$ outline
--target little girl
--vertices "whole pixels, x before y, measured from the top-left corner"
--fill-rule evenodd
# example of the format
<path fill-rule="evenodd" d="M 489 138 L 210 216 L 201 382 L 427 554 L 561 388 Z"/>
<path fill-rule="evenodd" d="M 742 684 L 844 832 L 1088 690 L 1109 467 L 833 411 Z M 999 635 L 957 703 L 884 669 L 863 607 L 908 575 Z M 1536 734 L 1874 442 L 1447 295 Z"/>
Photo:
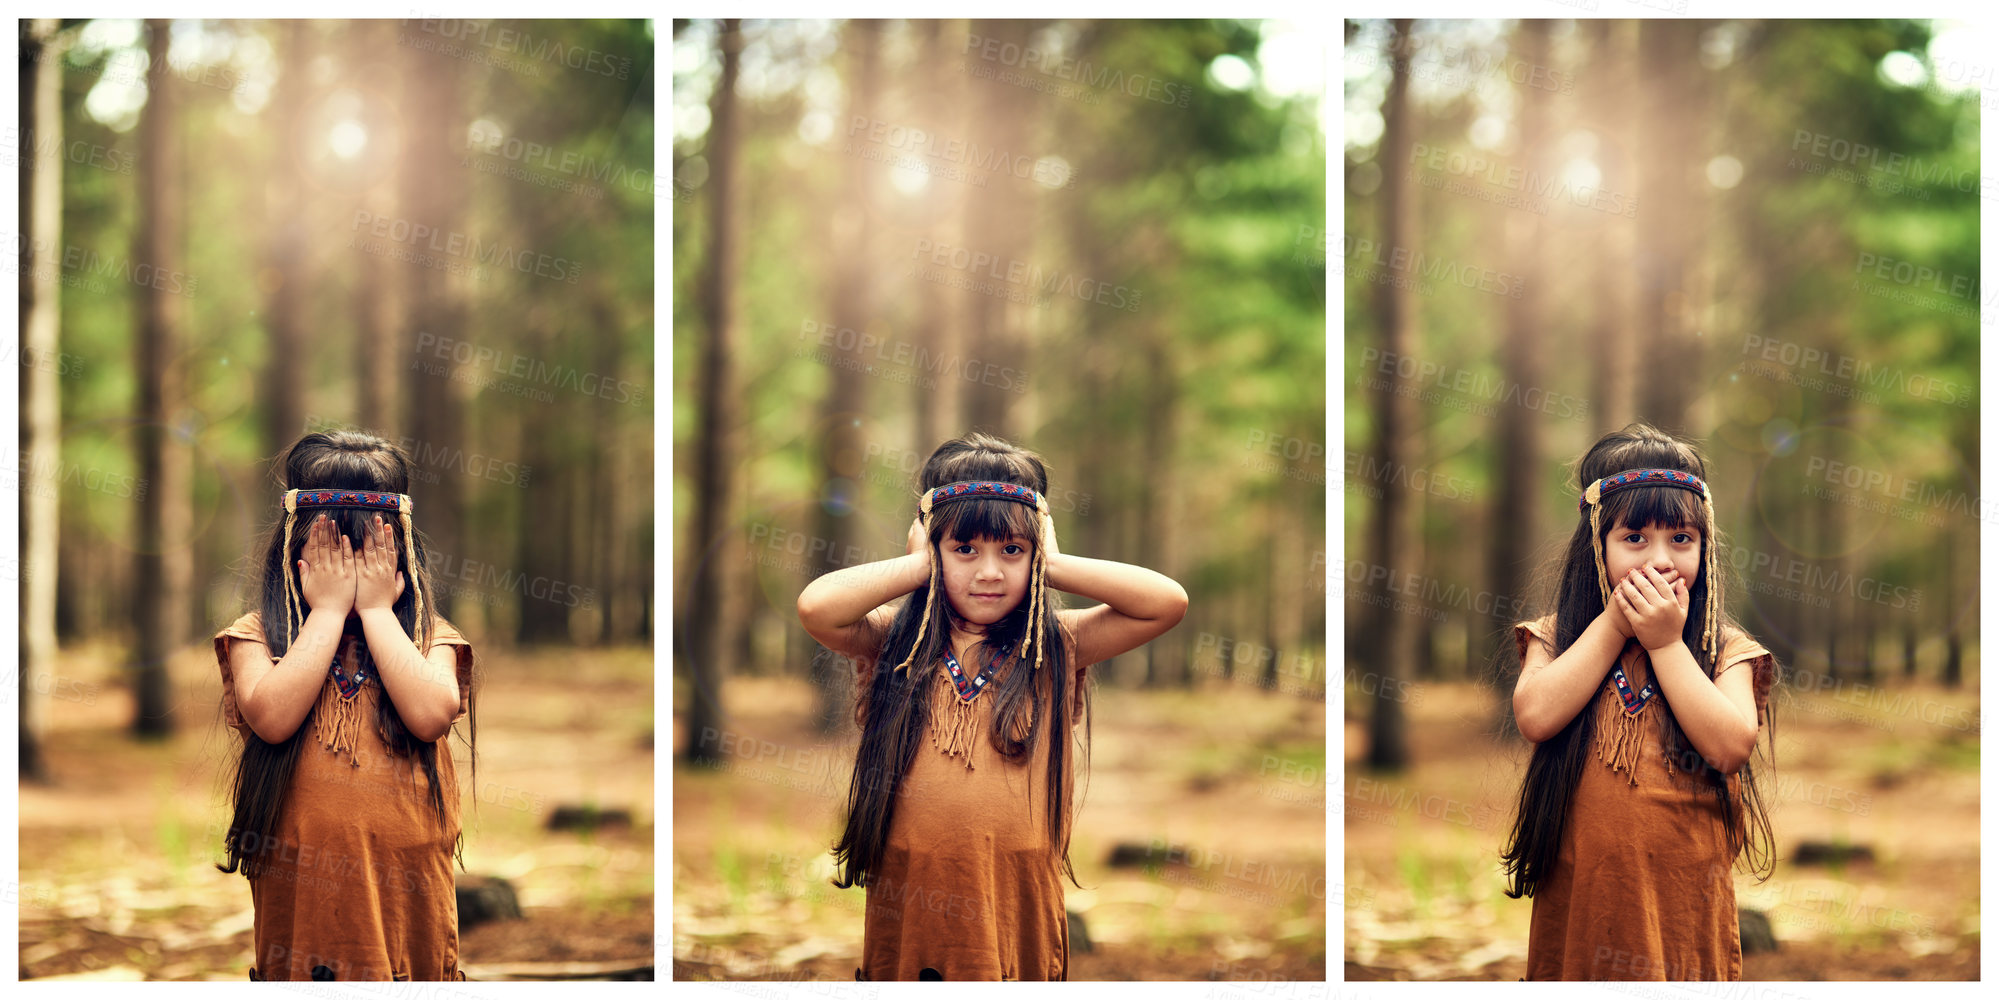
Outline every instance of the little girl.
<path fill-rule="evenodd" d="M 307 434 L 281 458 L 282 506 L 264 550 L 260 606 L 215 635 L 224 721 L 242 738 L 222 872 L 242 871 L 250 884 L 255 911 L 253 980 L 461 980 L 452 858 L 462 853 L 459 794 L 447 736 L 471 707 L 473 655 L 469 642 L 434 611 L 424 540 L 412 529 L 408 456 L 371 435 L 341 432 Z"/>
<path fill-rule="evenodd" d="M 926 462 L 906 556 L 829 573 L 808 584 L 796 603 L 807 633 L 856 664 L 861 740 L 849 793 L 845 831 L 834 848 L 840 888 L 863 884 L 867 892 L 860 980 L 1064 980 L 1067 972 L 1068 942 L 1062 875 L 1076 880 L 1068 852 L 1073 810 L 1072 727 L 1087 713 L 1086 667 L 1137 647 L 1169 630 L 1185 614 L 1187 595 L 1172 579 L 1141 567 L 1059 553 L 1045 498 L 1048 477 L 1039 457 L 999 439 L 976 433 L 942 444 Z M 1100 606 L 1071 611 L 1054 606 L 1052 589 L 1102 601 Z M 911 593 L 898 611 L 884 604 Z M 1088 725 L 1079 748 L 1088 753 Z"/>
<path fill-rule="evenodd" d="M 1527 980 L 1739 980 L 1741 952 L 1731 868 L 1746 846 L 1751 872 L 1766 879 L 1775 861 L 1768 813 L 1748 762 L 1770 711 L 1767 699 L 1778 669 L 1771 654 L 1733 623 L 1723 609 L 1720 548 L 1704 459 L 1692 446 L 1646 425 L 1636 424 L 1601 438 L 1579 461 L 1580 511 L 1560 574 L 1554 614 L 1515 626 L 1520 669 L 1513 700 L 1519 731 L 1535 745 L 1504 858 L 1509 897 L 1533 896 Z"/>

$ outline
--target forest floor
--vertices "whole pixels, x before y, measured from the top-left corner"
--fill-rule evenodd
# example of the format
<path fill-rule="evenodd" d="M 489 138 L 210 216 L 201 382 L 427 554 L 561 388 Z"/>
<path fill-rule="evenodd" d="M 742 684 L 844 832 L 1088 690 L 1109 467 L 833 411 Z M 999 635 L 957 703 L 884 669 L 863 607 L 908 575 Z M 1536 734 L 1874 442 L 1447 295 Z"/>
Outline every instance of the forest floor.
<path fill-rule="evenodd" d="M 1066 907 L 1081 918 L 1092 947 L 1086 951 L 1072 932 L 1071 980 L 1324 981 L 1326 977 L 1325 705 L 1322 698 L 1217 683 L 1199 691 L 1146 692 L 1099 687 L 1093 702 L 1093 762 L 1070 853 L 1083 889 L 1067 886 Z M 812 732 L 814 689 L 799 680 L 733 679 L 726 691 L 725 767 L 711 770 L 676 764 L 674 778 L 674 979 L 692 980 L 853 979 L 861 951 L 864 889 L 833 889 L 830 853 L 858 740 L 851 727 L 827 737 Z M 1106 862 L 1118 844 L 1153 853 L 1152 867 L 1110 867 Z"/>
<path fill-rule="evenodd" d="M 1744 980 L 1977 980 L 1980 974 L 1979 693 L 1916 683 L 1892 688 L 1779 693 L 1775 768 L 1767 786 L 1779 860 L 1774 876 L 1762 885 L 1737 872 L 1738 905 L 1768 913 L 1779 948 L 1744 956 Z M 1349 980 L 1514 980 L 1523 977 L 1532 901 L 1506 899 L 1497 860 L 1511 819 L 1528 745 L 1494 739 L 1495 703 L 1490 690 L 1471 685 L 1425 683 L 1413 688 L 1407 709 L 1413 768 L 1397 776 L 1365 771 L 1366 722 L 1351 717 L 1361 700 L 1349 693 L 1343 819 L 1346 836 L 1345 976 Z M 1869 847 L 1873 858 L 1835 865 L 1799 863 L 1799 846 L 1808 843 Z"/>
<path fill-rule="evenodd" d="M 165 742 L 141 744 L 125 735 L 134 710 L 129 687 L 120 681 L 118 651 L 107 646 L 64 651 L 50 695 L 45 751 L 54 780 L 50 786 L 20 781 L 20 975 L 23 980 L 54 978 L 245 981 L 252 957 L 252 906 L 246 881 L 215 870 L 227 815 L 225 774 L 235 761 L 234 737 L 219 720 L 220 680 L 206 643 L 175 656 L 170 669 L 178 730 Z M 524 918 L 476 926 L 460 938 L 461 966 L 475 980 L 487 969 L 517 963 L 652 964 L 655 952 L 654 873 L 653 653 L 649 648 L 553 649 L 481 657 L 477 803 L 461 737 L 453 738 L 465 808 L 467 873 L 506 877 L 516 889 Z M 547 830 L 548 815 L 563 804 L 629 810 L 632 823 L 584 833 Z"/>

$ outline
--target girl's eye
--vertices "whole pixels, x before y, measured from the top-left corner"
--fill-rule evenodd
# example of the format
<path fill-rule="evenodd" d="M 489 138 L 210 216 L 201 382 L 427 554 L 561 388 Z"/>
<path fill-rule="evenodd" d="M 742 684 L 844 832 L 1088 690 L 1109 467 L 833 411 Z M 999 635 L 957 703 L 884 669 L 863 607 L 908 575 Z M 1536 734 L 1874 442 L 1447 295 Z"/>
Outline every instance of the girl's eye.
<path fill-rule="evenodd" d="M 1023 554 L 1026 550 L 1018 544 L 1009 544 L 1006 550 L 1008 555 L 1016 555 Z"/>
<path fill-rule="evenodd" d="M 1626 535 L 1624 539 L 1627 543 L 1637 544 L 1643 541 L 1642 536 L 1635 532 Z"/>
<path fill-rule="evenodd" d="M 962 554 L 970 553 L 972 547 L 967 543 L 961 543 L 953 549 L 953 551 Z"/>
<path fill-rule="evenodd" d="M 1680 544 L 1689 544 L 1694 541 L 1693 537 L 1687 533 L 1683 532 L 1675 535 L 1675 541 Z"/>

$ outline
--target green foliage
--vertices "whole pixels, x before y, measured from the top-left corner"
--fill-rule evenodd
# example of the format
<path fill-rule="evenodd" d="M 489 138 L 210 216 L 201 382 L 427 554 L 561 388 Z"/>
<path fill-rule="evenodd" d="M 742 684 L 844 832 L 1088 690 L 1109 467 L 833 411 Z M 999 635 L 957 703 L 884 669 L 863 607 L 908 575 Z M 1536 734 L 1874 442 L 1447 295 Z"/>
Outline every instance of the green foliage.
<path fill-rule="evenodd" d="M 805 325 L 835 323 L 834 302 L 859 280 L 871 290 L 864 331 L 890 342 L 923 340 L 930 287 L 904 277 L 913 241 L 956 230 L 964 247 L 988 246 L 996 237 L 973 230 L 980 199 L 1019 197 L 1027 240 L 1016 259 L 1047 273 L 1118 288 L 1132 309 L 1057 293 L 1044 305 L 1020 305 L 1023 343 L 1000 344 L 986 329 L 966 329 L 966 354 L 1028 375 L 1026 392 L 1003 392 L 969 379 L 959 391 L 990 393 L 1015 419 L 1010 434 L 1049 459 L 1056 490 L 1089 500 L 1055 511 L 1065 550 L 1165 569 L 1189 587 L 1193 611 L 1169 640 L 1190 643 L 1204 629 L 1246 636 L 1270 635 L 1258 606 L 1281 590 L 1305 608 L 1298 634 L 1320 631 L 1322 595 L 1310 578 L 1324 573 L 1324 142 L 1316 98 L 1224 89 L 1207 71 L 1224 54 L 1255 64 L 1265 29 L 1249 21 L 1062 21 L 1034 22 L 1029 35 L 1087 67 L 1074 78 L 1045 77 L 1081 92 L 1005 94 L 1006 84 L 965 73 L 962 23 L 887 22 L 881 38 L 880 94 L 869 109 L 850 106 L 858 78 L 852 26 L 746 23 L 744 65 L 761 67 L 764 88 L 737 87 L 743 105 L 742 366 L 747 515 L 806 532 L 833 456 L 818 454 L 822 405 L 832 377 Z M 989 145 L 1002 130 L 980 113 L 999 97 L 1018 98 L 1023 154 L 1067 163 L 1074 181 L 1056 188 L 997 174 L 977 185 L 935 176 L 920 194 L 897 194 L 886 166 L 844 154 L 851 116 L 860 115 Z M 705 186 L 675 205 L 676 440 L 692 450 L 703 326 L 697 303 L 709 260 L 712 206 Z M 970 426 L 938 427 L 935 440 L 918 440 L 914 415 L 936 388 L 868 377 L 858 418 L 867 445 L 920 457 Z M 910 505 L 908 468 L 872 463 L 858 479 L 861 545 L 875 553 L 900 552 Z M 1149 519 L 1164 483 L 1174 484 L 1183 532 L 1176 565 L 1165 565 Z M 1113 71 L 1122 79 L 1161 82 L 1189 95 L 1185 107 L 1088 82 Z M 709 133 L 676 137 L 676 175 L 706 177 Z M 958 102 L 933 120 L 922 112 L 934 73 L 948 75 Z M 868 219 L 877 239 L 852 280 L 845 234 Z M 937 288 L 944 309 L 967 316 L 986 305 L 976 291 Z M 700 93 L 715 77 L 713 50 L 706 65 L 675 78 Z M 1262 455 L 1252 443 L 1292 443 L 1290 457 Z M 860 205 L 847 195 L 854 175 L 869 193 Z M 818 115 L 834 123 L 825 139 L 810 136 Z M 778 75 L 799 85 L 779 91 L 767 82 Z M 1273 566 L 1274 549 L 1296 559 Z"/>
<path fill-rule="evenodd" d="M 412 368 L 425 334 L 471 343 L 500 360 L 473 367 L 481 382 L 520 381 L 551 399 L 410 373 L 404 392 L 451 391 L 462 404 L 462 436 L 415 442 L 437 454 L 483 457 L 533 471 L 498 488 L 466 462 L 418 462 L 425 484 L 462 476 L 461 529 L 480 551 L 451 554 L 521 570 L 512 539 L 527 529 L 519 483 L 580 477 L 615 452 L 648 481 L 654 384 L 653 243 L 656 208 L 671 185 L 654 182 L 652 28 L 642 21 L 496 23 L 476 52 L 504 60 L 459 59 L 409 42 L 443 38 L 414 22 L 308 21 L 231 21 L 175 22 L 175 51 L 194 54 L 164 70 L 146 71 L 146 30 L 130 46 L 73 48 L 61 81 L 65 148 L 74 151 L 63 169 L 61 351 L 80 362 L 60 381 L 64 466 L 125 474 L 135 467 L 136 348 L 146 267 L 174 271 L 181 348 L 167 363 L 186 393 L 170 423 L 192 452 L 196 536 L 189 551 L 201 571 L 240 564 L 272 501 L 265 433 L 276 364 L 304 370 L 300 410 L 309 425 L 356 425 L 397 441 L 415 433 L 411 424 L 360 412 L 359 337 L 367 304 L 384 294 L 401 304 L 390 319 L 399 369 Z M 349 247 L 357 210 L 429 223 L 443 218 L 440 205 L 404 204 L 404 181 L 392 167 L 440 144 L 460 153 L 450 184 L 464 193 L 466 208 L 451 230 L 526 256 L 575 262 L 576 281 L 554 280 L 489 262 L 485 280 L 462 282 L 463 327 L 419 329 L 401 291 L 441 273 L 364 255 Z M 64 482 L 65 575 L 72 549 L 131 548 L 132 501 Z M 135 244 L 143 178 L 171 168 L 178 205 L 173 261 L 151 262 Z M 127 118 L 104 114 L 101 103 L 137 82 L 176 95 L 166 157 L 155 165 L 141 155 L 140 136 L 150 102 Z M 441 62 L 456 91 L 444 135 L 412 135 L 411 67 Z M 274 346 L 270 313 L 275 291 L 288 279 L 306 346 L 294 357 Z M 544 157 L 479 154 L 466 138 L 474 121 L 495 123 L 506 138 L 548 150 Z M 366 122 L 368 141 L 350 162 L 328 153 L 328 135 L 341 114 Z M 278 94 L 295 89 L 306 117 L 285 121 Z M 536 373 L 571 372 L 555 384 L 508 370 L 516 357 Z M 588 53 L 599 72 L 576 68 L 550 52 Z M 202 588 L 225 605 L 230 579 L 203 579 Z M 592 394 L 577 372 L 608 380 L 612 394 Z M 287 276 L 279 262 L 284 245 L 297 247 L 297 270 Z M 122 621 L 91 622 L 88 615 L 65 628 L 122 628 Z M 201 606 L 196 614 L 226 620 L 232 608 Z"/>
<path fill-rule="evenodd" d="M 1828 663 L 1824 636 L 1851 623 L 1930 636 L 1975 622 L 1971 561 L 1943 558 L 1976 536 L 1979 305 L 1979 88 L 1953 92 L 1935 83 L 1946 67 L 1927 50 L 1944 25 L 1915 20 L 1831 21 L 1709 21 L 1695 35 L 1695 63 L 1631 74 L 1628 55 L 1605 40 L 1626 21 L 1558 25 L 1545 65 L 1574 86 L 1552 93 L 1520 83 L 1521 26 L 1418 21 L 1411 127 L 1418 147 L 1488 158 L 1492 174 L 1463 176 L 1417 164 L 1384 164 L 1378 139 L 1345 149 L 1345 447 L 1363 455 L 1377 444 L 1366 353 L 1380 347 L 1381 265 L 1365 249 L 1382 243 L 1382 172 L 1404 172 L 1417 217 L 1412 249 L 1437 259 L 1520 274 L 1514 232 L 1539 224 L 1530 253 L 1539 275 L 1532 341 L 1545 391 L 1601 403 L 1596 357 L 1606 337 L 1637 338 L 1641 332 L 1612 325 L 1613 227 L 1633 227 L 1639 300 L 1671 248 L 1661 243 L 1674 220 L 1688 232 L 1684 297 L 1662 300 L 1688 317 L 1683 375 L 1640 368 L 1637 378 L 1685 377 L 1687 411 L 1636 415 L 1703 440 L 1723 528 L 1744 557 L 1730 606 L 1752 631 L 1796 643 L 1799 663 L 1840 675 L 1859 669 L 1849 656 Z M 1501 469 L 1498 415 L 1431 398 L 1422 403 L 1410 466 L 1463 484 L 1468 496 L 1420 495 L 1424 552 L 1405 568 L 1411 576 L 1478 593 L 1500 577 L 1476 556 L 1498 531 L 1526 532 L 1538 560 L 1569 532 L 1575 492 L 1566 468 L 1608 426 L 1599 406 L 1582 415 L 1530 411 L 1540 451 L 1535 469 Z M 1511 302 L 1434 278 L 1415 300 L 1415 357 L 1476 382 L 1506 380 L 1499 354 Z M 1600 169 L 1603 189 L 1636 196 L 1632 219 L 1576 207 L 1557 194 L 1545 215 L 1477 196 L 1524 194 L 1499 179 L 1511 168 L 1534 169 L 1535 155 L 1558 171 L 1583 160 Z M 1385 23 L 1351 23 L 1345 94 L 1349 116 L 1379 114 L 1389 74 Z M 1508 476 L 1531 477 L 1529 524 L 1495 524 L 1495 503 Z M 1348 552 L 1361 552 L 1380 507 L 1366 491 L 1351 494 L 1344 519 Z M 1822 458 L 1893 478 L 1870 492 L 1825 482 Z M 1930 77 L 1915 87 L 1890 82 L 1882 62 L 1892 51 L 1914 54 Z M 1856 591 L 1859 580 L 1922 592 L 1921 602 L 1874 602 Z M 1526 149 L 1519 129 L 1528 104 L 1544 121 L 1546 149 Z M 1687 176 L 1693 202 L 1668 205 L 1656 193 L 1662 176 Z M 1675 29 L 1649 20 L 1637 28 L 1646 46 Z M 1473 134 L 1503 122 L 1504 141 L 1485 148 Z M 1726 156 L 1741 165 L 1740 183 L 1718 184 Z M 1798 588 L 1789 560 L 1822 583 Z M 1417 178 L 1464 182 L 1457 191 L 1416 183 Z M 1635 151 L 1620 147 L 1627 124 L 1639 140 Z M 1683 148 L 1660 151 L 1659 137 L 1681 137 Z M 1773 344 L 1785 360 L 1764 359 L 1760 347 Z"/>

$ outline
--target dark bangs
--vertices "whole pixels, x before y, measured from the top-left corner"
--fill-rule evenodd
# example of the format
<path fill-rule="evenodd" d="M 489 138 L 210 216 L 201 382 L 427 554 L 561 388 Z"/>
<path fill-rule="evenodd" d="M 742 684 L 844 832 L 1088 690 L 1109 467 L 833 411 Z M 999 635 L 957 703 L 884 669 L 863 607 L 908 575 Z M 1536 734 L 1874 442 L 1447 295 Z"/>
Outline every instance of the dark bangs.
<path fill-rule="evenodd" d="M 1631 487 L 1612 492 L 1603 499 L 1599 525 L 1605 533 L 1613 530 L 1620 524 L 1640 529 L 1653 524 L 1677 529 L 1691 527 L 1700 531 L 1704 538 L 1712 534 L 1712 526 L 1707 524 L 1701 496 L 1693 491 L 1675 487 L 1656 486 L 1652 487 Z"/>
<path fill-rule="evenodd" d="M 1020 502 L 995 499 L 963 499 L 938 506 L 933 509 L 933 537 L 939 539 L 947 537 L 962 542 L 981 537 L 1002 540 L 1019 537 L 1031 542 L 1037 538 L 1036 509 Z"/>

